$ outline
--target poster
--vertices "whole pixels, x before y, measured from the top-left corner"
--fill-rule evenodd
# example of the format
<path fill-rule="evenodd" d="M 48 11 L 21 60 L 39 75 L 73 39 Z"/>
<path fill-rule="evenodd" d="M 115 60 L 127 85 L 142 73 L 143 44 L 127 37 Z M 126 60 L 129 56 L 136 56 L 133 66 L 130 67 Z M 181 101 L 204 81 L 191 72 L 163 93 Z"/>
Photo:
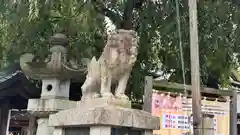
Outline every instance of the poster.
<path fill-rule="evenodd" d="M 154 135 L 182 135 L 188 132 L 192 133 L 192 116 L 191 118 L 192 110 L 192 99 L 190 98 L 184 98 L 180 96 L 175 97 L 171 97 L 168 95 L 157 93 L 153 93 L 152 98 L 152 114 L 160 117 L 160 130 L 156 130 L 154 131 Z M 202 100 L 202 111 L 205 112 L 210 113 L 214 115 L 214 130 L 215 134 L 213 135 L 229 135 L 229 119 L 230 121 L 229 114 L 230 111 L 229 106 L 229 102 L 224 102 L 212 101 Z"/>

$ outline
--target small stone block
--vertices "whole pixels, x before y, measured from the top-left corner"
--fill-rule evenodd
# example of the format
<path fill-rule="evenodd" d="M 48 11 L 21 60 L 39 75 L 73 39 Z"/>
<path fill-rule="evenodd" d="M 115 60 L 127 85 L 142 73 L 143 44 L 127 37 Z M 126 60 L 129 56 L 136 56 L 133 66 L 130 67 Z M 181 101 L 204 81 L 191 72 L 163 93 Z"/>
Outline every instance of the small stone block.
<path fill-rule="evenodd" d="M 156 130 L 160 128 L 160 121 L 158 117 L 154 116 L 153 116 L 149 113 L 144 111 L 138 110 L 132 110 L 135 111 L 131 114 L 133 114 L 133 127 L 135 127 L 147 129 L 147 127 L 150 127 L 150 129 Z"/>
<path fill-rule="evenodd" d="M 93 99 L 87 99 L 77 102 L 77 107 L 83 108 L 92 107 L 92 108 L 101 106 L 112 105 L 121 107 L 126 108 L 131 108 L 131 101 L 125 100 L 116 99 L 114 98 L 115 99 L 109 98 L 97 98 Z"/>
<path fill-rule="evenodd" d="M 54 135 L 65 135 L 64 132 L 65 131 L 61 128 L 55 128 L 53 134 Z"/>
<path fill-rule="evenodd" d="M 90 135 L 111 135 L 111 127 L 109 126 L 94 126 L 90 128 Z"/>

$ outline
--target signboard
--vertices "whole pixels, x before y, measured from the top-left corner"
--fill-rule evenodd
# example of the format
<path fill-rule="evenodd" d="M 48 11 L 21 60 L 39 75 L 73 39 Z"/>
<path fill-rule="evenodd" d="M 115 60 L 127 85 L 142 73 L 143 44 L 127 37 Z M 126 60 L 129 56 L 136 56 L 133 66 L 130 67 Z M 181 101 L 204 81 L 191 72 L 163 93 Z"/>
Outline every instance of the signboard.
<path fill-rule="evenodd" d="M 160 117 L 160 121 L 161 129 L 159 130 L 154 131 L 154 135 L 182 135 L 188 132 L 192 132 L 192 116 L 191 118 L 192 112 L 192 99 L 190 98 L 182 98 L 181 96 L 175 97 L 171 97 L 168 95 L 161 94 L 157 93 L 153 93 L 152 98 L 152 114 Z M 202 100 L 202 111 L 205 112 L 209 113 L 214 115 L 214 126 L 215 134 L 213 135 L 229 135 L 229 127 L 230 113 L 229 102 L 224 102 L 212 101 Z"/>

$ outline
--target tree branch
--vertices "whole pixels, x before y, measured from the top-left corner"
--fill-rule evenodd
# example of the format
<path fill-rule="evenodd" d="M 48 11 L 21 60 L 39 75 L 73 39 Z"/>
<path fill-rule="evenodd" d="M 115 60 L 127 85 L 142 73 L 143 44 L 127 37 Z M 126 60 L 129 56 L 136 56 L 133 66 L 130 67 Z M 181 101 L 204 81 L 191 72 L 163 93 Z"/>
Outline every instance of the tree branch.
<path fill-rule="evenodd" d="M 142 5 L 148 0 L 128 0 L 126 3 L 126 5 L 124 11 L 123 20 L 121 24 L 120 28 L 125 29 L 133 29 L 133 18 L 134 20 L 133 13 L 134 9 L 141 9 Z"/>
<path fill-rule="evenodd" d="M 118 29 L 132 29 L 133 27 L 133 10 L 136 9 L 140 9 L 143 4 L 146 0 L 127 0 L 123 15 L 122 17 L 119 13 L 112 11 L 104 6 L 104 4 L 103 4 L 97 0 L 92 0 L 92 3 L 96 11 L 105 16 L 109 17 L 111 21 L 115 24 Z"/>
<path fill-rule="evenodd" d="M 116 26 L 120 26 L 119 25 L 122 20 L 122 17 L 119 13 L 112 11 L 104 6 L 102 3 L 96 0 L 92 0 L 92 3 L 96 11 L 101 14 L 108 17 Z"/>
<path fill-rule="evenodd" d="M 146 0 L 132 0 L 135 1 L 134 8 L 137 9 L 141 9 L 142 6 L 144 2 L 148 1 Z"/>

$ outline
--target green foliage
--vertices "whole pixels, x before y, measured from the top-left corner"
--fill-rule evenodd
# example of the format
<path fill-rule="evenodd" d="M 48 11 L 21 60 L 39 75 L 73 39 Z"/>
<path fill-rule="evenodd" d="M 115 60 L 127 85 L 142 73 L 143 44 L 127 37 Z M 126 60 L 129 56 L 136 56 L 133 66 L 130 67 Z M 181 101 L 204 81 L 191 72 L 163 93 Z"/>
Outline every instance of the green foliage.
<path fill-rule="evenodd" d="M 42 57 L 46 56 L 47 51 L 46 51 L 49 47 L 48 39 L 55 33 L 60 32 L 66 34 L 70 40 L 69 49 L 71 56 L 79 59 L 83 57 L 90 57 L 94 54 L 97 54 L 101 51 L 103 43 L 103 39 L 105 34 L 104 27 L 104 18 L 98 15 L 95 11 L 90 3 L 85 3 L 81 0 L 70 0 L 66 1 L 60 0 L 22 0 L 17 3 L 15 1 L 14 3 L 6 2 L 2 5 L 0 14 L 2 22 L 0 26 L 4 28 L 1 29 L 1 36 L 0 34 L 1 42 L 0 44 L 1 48 L 1 55 L 3 59 L 1 63 L 2 67 L 7 64 L 19 59 L 20 55 L 25 52 L 32 52 Z"/>
<path fill-rule="evenodd" d="M 238 64 L 239 56 L 239 23 L 239 8 L 230 1 L 218 0 L 216 1 L 201 1 L 198 5 L 199 38 L 201 75 L 202 84 L 206 84 L 209 77 L 214 77 L 219 78 L 221 83 L 223 84 L 227 83 L 231 68 Z M 147 69 L 156 70 L 160 69 L 166 73 L 171 73 L 170 81 L 178 82 L 182 83 L 182 73 L 180 55 L 178 34 L 177 33 L 176 9 L 175 5 L 175 1 L 163 1 L 156 3 L 146 2 L 139 13 L 140 17 L 136 22 L 139 22 L 138 27 L 139 25 L 138 33 L 142 32 L 145 34 L 141 39 L 140 45 L 147 54 L 143 54 L 143 57 L 148 56 L 149 63 L 145 61 L 148 66 Z M 180 14 L 181 28 L 184 56 L 185 67 L 187 83 L 190 84 L 190 57 L 189 32 L 188 3 L 185 1 L 180 1 Z M 160 62 L 162 66 L 158 66 Z"/>
<path fill-rule="evenodd" d="M 175 1 L 171 0 L 167 1 L 157 1 L 155 2 L 143 0 L 93 0 L 89 1 L 83 0 L 21 0 L 17 1 L 9 0 L 10 1 L 0 0 L 0 66 L 3 67 L 14 61 L 18 60 L 20 55 L 25 52 L 33 52 L 43 57 L 47 55 L 45 51 L 49 48 L 48 41 L 49 37 L 54 33 L 59 32 L 66 34 L 70 41 L 69 48 L 70 56 L 79 60 L 82 58 L 88 58 L 94 55 L 99 56 L 102 50 L 106 36 L 106 32 L 104 18 L 106 16 L 119 28 L 130 28 L 137 31 L 140 39 L 138 60 L 134 68 L 129 85 L 129 94 L 133 95 L 132 99 L 140 99 L 143 93 L 144 76 L 160 70 L 167 74 L 171 74 L 170 81 L 178 82 L 182 83 L 182 74 L 179 45 L 179 38 L 177 32 L 176 10 Z M 206 83 L 209 77 L 215 76 L 221 80 L 223 85 L 227 82 L 230 69 L 239 63 L 240 57 L 239 50 L 240 38 L 238 38 L 240 34 L 240 13 L 238 7 L 228 0 L 217 0 L 215 1 L 199 1 L 198 6 L 199 34 L 199 42 L 201 74 L 202 85 Z M 188 14 L 188 4 L 186 0 L 180 0 L 180 18 L 185 67 L 187 83 L 190 83 L 189 23 Z"/>

